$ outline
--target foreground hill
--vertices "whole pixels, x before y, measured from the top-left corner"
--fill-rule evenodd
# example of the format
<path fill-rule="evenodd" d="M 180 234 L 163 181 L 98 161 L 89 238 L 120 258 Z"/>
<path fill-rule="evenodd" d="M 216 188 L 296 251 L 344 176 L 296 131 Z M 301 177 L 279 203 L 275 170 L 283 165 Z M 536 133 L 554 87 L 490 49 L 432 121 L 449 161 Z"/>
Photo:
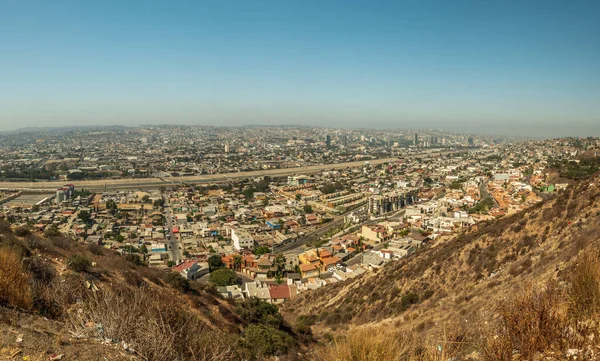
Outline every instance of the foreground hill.
<path fill-rule="evenodd" d="M 177 273 L 166 273 L 146 267 L 136 255 L 120 256 L 114 252 L 95 245 L 82 245 L 56 234 L 44 237 L 34 234 L 23 228 L 12 230 L 8 224 L 0 221 L 0 359 L 47 360 L 157 360 L 162 361 L 249 360 L 263 360 L 274 355 L 297 354 L 292 351 L 297 345 L 292 329 L 284 322 L 276 307 L 257 300 L 250 300 L 240 303 L 224 299 L 211 287 L 188 282 Z"/>
<path fill-rule="evenodd" d="M 406 259 L 390 263 L 381 269 L 358 279 L 342 282 L 302 295 L 286 304 L 285 315 L 290 319 L 311 325 L 322 334 L 337 336 L 341 330 L 351 330 L 350 336 L 333 344 L 327 351 L 336 360 L 370 360 L 364 348 L 366 340 L 379 339 L 382 349 L 398 349 L 397 339 L 416 336 L 436 352 L 449 349 L 443 345 L 467 345 L 460 352 L 479 358 L 505 360 L 520 356 L 525 360 L 535 353 L 556 347 L 561 360 L 567 351 L 578 352 L 586 347 L 564 334 L 570 329 L 575 336 L 592 340 L 588 348 L 599 345 L 596 325 L 578 335 L 576 331 L 583 321 L 592 322 L 588 316 L 600 309 L 600 275 L 598 257 L 600 226 L 600 179 L 596 177 L 584 181 L 525 211 L 474 227 L 466 233 L 437 240 Z M 498 336 L 511 327 L 510 322 L 526 318 L 530 310 L 536 322 L 559 323 L 559 329 L 539 324 L 537 331 L 528 329 L 532 324 L 512 325 L 516 334 L 508 334 L 506 340 Z M 504 340 L 502 352 L 496 350 L 495 357 L 490 357 L 490 340 L 481 338 L 485 334 L 492 334 L 491 340 Z M 336 351 L 353 349 L 353 341 L 364 357 L 336 355 Z M 541 342 L 540 329 L 552 330 L 554 339 Z M 520 337 L 533 339 L 537 346 L 525 345 Z M 584 314 L 576 310 L 589 308 L 594 311 Z M 373 335 L 394 332 L 393 337 Z M 586 296 L 577 298 L 577 292 L 583 292 Z M 422 345 L 414 340 L 410 344 Z M 389 357 L 379 355 L 379 360 Z M 587 253 L 591 258 L 582 259 Z M 520 334 L 515 330 L 528 331 Z"/>

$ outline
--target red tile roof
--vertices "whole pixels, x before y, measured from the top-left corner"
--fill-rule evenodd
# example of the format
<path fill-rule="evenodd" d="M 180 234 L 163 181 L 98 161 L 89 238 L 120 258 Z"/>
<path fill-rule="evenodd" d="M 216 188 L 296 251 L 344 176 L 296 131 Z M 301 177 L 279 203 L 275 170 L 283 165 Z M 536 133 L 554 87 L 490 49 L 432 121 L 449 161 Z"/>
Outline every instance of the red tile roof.
<path fill-rule="evenodd" d="M 273 299 L 286 299 L 291 297 L 291 294 L 289 286 L 285 285 L 272 285 L 269 289 L 270 297 Z"/>
<path fill-rule="evenodd" d="M 172 267 L 171 269 L 176 272 L 180 272 L 179 273 L 189 268 L 197 262 L 193 260 L 191 260 L 180 263 L 181 264 L 177 265 Z"/>

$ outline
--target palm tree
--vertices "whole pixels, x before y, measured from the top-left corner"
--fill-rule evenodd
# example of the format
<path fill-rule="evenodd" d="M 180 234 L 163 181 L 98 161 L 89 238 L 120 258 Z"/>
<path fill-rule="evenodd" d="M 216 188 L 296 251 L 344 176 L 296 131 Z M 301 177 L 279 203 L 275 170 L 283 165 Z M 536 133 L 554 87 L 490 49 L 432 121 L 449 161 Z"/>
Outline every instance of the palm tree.
<path fill-rule="evenodd" d="M 233 260 L 234 270 L 236 271 L 241 270 L 242 259 L 241 255 L 237 255 L 237 254 L 233 256 Z"/>
<path fill-rule="evenodd" d="M 286 260 L 284 256 L 282 254 L 278 254 L 275 258 L 273 262 L 273 266 L 275 267 L 275 274 L 277 281 L 278 279 L 278 284 L 280 283 L 279 281 L 283 275 L 283 272 L 285 268 L 285 264 Z"/>

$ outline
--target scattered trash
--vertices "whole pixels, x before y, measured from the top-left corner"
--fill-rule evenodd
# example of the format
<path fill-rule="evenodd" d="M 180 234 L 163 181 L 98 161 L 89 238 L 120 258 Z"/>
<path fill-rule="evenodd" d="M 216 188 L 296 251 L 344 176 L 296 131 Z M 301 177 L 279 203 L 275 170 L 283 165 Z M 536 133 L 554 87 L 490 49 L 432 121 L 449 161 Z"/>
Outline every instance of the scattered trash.
<path fill-rule="evenodd" d="M 19 334 L 16 340 L 17 343 L 22 343 L 23 341 L 24 336 L 23 334 Z"/>
<path fill-rule="evenodd" d="M 56 354 L 52 355 L 49 359 L 50 361 L 61 360 L 64 356 L 64 354 Z"/>

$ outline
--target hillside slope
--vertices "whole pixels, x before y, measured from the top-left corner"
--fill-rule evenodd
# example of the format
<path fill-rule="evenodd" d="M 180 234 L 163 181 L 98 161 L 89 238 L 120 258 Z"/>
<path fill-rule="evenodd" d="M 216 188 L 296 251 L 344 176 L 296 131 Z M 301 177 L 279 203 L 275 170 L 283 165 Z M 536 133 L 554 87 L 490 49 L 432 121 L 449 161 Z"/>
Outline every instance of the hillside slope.
<path fill-rule="evenodd" d="M 600 223 L 600 177 L 584 181 L 525 211 L 494 221 L 478 225 L 465 233 L 437 240 L 406 259 L 390 263 L 381 269 L 357 279 L 338 283 L 300 296 L 285 305 L 284 313 L 288 318 L 303 322 L 307 320 L 323 333 L 339 329 L 355 329 L 360 325 L 427 335 L 444 333 L 447 324 L 456 329 L 474 329 L 498 315 L 497 305 L 514 295 L 521 294 L 525 289 L 536 290 L 547 289 L 549 281 L 568 282 L 572 269 L 582 253 L 596 252 L 599 245 Z M 595 270 L 599 266 L 595 259 Z"/>
<path fill-rule="evenodd" d="M 276 307 L 251 300 L 239 303 L 223 299 L 213 287 L 187 281 L 177 273 L 167 273 L 147 267 L 136 255 L 120 255 L 96 245 L 79 244 L 58 234 L 42 237 L 23 228 L 13 230 L 7 223 L 0 221 L 0 359 L 47 360 L 51 359 L 86 360 L 155 360 L 159 361 L 262 360 L 274 355 L 284 356 L 296 346 L 292 330 L 283 320 Z"/>

